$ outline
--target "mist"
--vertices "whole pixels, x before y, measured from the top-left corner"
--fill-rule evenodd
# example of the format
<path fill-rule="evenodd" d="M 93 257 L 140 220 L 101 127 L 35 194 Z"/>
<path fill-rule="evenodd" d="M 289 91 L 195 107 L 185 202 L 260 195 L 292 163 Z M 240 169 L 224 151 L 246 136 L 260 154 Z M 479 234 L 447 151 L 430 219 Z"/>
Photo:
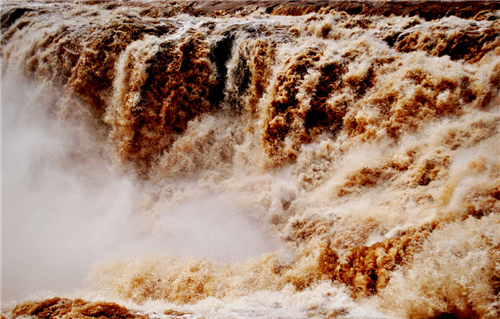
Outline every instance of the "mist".
<path fill-rule="evenodd" d="M 189 317 L 247 318 L 419 317 L 500 318 L 500 271 L 500 90 L 500 2 L 458 2 L 452 8 L 444 2 L 376 1 L 325 3 L 306 2 L 242 1 L 204 2 L 38 1 L 2 3 L 2 61 L 3 221 L 3 295 L 7 317 L 33 316 L 41 308 L 53 317 L 115 316 L 118 303 L 122 317 L 146 316 L 157 318 L 177 310 Z"/>
<path fill-rule="evenodd" d="M 2 287 L 3 304 L 41 296 L 68 294 L 84 288 L 91 264 L 113 257 L 128 257 L 144 253 L 170 254 L 184 256 L 195 256 L 226 261 L 232 261 L 260 255 L 277 247 L 255 220 L 248 218 L 244 206 L 225 195 L 219 195 L 204 191 L 190 193 L 185 191 L 184 198 L 160 207 L 154 205 L 154 199 L 140 188 L 153 189 L 116 168 L 100 151 L 104 146 L 92 138 L 91 128 L 58 118 L 56 112 L 51 111 L 60 100 L 53 90 L 29 82 L 21 76 L 9 74 L 2 79 L 2 141 L 3 147 L 2 238 L 3 257 Z"/>

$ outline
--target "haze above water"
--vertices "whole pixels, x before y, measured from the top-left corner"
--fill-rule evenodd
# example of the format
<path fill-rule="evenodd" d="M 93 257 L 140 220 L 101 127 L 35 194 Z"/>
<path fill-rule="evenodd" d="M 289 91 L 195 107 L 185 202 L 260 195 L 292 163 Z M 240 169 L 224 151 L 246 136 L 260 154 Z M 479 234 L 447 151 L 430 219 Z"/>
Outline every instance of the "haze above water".
<path fill-rule="evenodd" d="M 40 313 L 70 319 L 114 315 L 125 318 L 257 318 L 428 318 L 449 316 L 459 318 L 495 318 L 499 316 L 500 266 L 500 11 L 496 2 L 447 12 L 439 2 L 435 8 L 363 5 L 363 15 L 351 4 L 334 3 L 332 7 L 294 4 L 195 3 L 135 2 L 11 2 L 2 3 L 2 310 L 9 318 Z"/>

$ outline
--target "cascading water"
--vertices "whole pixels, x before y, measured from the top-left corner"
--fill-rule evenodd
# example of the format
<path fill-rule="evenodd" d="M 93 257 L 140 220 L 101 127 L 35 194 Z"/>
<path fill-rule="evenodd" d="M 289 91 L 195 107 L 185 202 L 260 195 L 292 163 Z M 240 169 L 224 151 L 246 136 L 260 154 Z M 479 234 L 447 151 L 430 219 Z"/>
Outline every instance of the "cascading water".
<path fill-rule="evenodd" d="M 18 318 L 185 318 L 498 318 L 500 308 L 500 2 L 359 1 L 278 2 L 270 1 L 74 1 L 7 1 L 2 4 L 2 308 L 3 317 Z"/>

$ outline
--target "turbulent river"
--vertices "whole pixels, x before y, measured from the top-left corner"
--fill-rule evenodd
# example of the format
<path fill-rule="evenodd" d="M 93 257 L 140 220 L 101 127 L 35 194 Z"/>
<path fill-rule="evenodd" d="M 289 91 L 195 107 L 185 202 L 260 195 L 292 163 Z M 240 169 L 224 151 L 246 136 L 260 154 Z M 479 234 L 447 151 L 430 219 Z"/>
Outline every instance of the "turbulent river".
<path fill-rule="evenodd" d="M 147 319 L 194 318 L 500 318 L 500 1 L 425 1 L 178 1 L 5 1 L 1 4 L 2 156 L 2 317 L 57 319 L 84 318 Z"/>

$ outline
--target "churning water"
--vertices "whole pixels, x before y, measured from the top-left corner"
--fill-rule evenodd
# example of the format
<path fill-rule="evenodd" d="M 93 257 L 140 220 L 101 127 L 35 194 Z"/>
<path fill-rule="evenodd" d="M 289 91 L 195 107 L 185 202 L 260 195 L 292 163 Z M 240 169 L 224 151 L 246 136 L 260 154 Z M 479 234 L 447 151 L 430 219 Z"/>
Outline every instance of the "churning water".
<path fill-rule="evenodd" d="M 500 3 L 496 2 L 345 2 L 339 1 L 281 2 L 271 1 L 149 1 L 145 2 L 105 1 L 7 1 L 2 4 L 1 62 L 2 66 L 2 316 L 48 318 L 302 318 L 498 318 L 500 312 Z"/>

